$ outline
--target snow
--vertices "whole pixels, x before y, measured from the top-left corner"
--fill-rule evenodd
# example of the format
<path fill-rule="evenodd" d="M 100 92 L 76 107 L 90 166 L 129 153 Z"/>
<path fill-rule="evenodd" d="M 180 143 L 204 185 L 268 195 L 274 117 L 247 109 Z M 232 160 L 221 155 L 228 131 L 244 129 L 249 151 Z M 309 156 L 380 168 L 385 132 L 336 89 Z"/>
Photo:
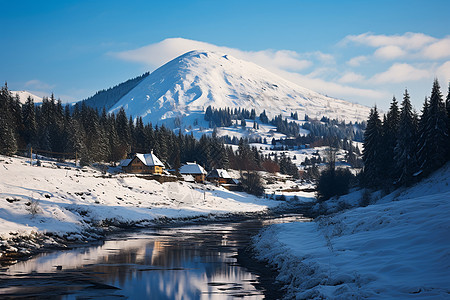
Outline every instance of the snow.
<path fill-rule="evenodd" d="M 260 198 L 245 193 L 228 191 L 222 187 L 211 184 L 206 185 L 186 182 L 169 182 L 162 184 L 153 180 L 147 180 L 131 174 L 103 175 L 101 171 L 90 167 L 76 168 L 73 163 L 61 163 L 43 160 L 40 167 L 35 165 L 31 166 L 26 158 L 0 156 L 0 241 L 6 241 L 16 236 L 24 236 L 40 233 L 52 233 L 69 238 L 83 237 L 84 233 L 98 230 L 107 224 L 150 224 L 166 218 L 187 218 L 217 214 L 249 212 L 260 212 L 283 204 L 283 202 Z M 31 202 L 37 202 L 38 213 L 34 214 L 30 213 Z"/>
<path fill-rule="evenodd" d="M 225 169 L 214 169 L 209 173 L 207 177 L 221 178 L 226 179 L 231 179 L 231 177 Z"/>
<path fill-rule="evenodd" d="M 174 129 L 175 118 L 179 118 L 182 124 L 186 127 L 193 124 L 196 119 L 199 126 L 208 127 L 207 123 L 203 120 L 203 113 L 208 106 L 216 108 L 244 108 L 250 110 L 255 108 L 258 114 L 265 110 L 270 118 L 280 114 L 287 117 L 295 111 L 301 116 L 307 114 L 311 117 L 320 119 L 324 115 L 342 120 L 353 121 L 361 121 L 366 119 L 370 108 L 325 96 L 299 86 L 280 77 L 252 63 L 237 59 L 231 56 L 215 52 L 197 50 L 186 53 L 162 66 L 148 76 L 111 108 L 110 112 L 117 112 L 122 106 L 128 115 L 135 117 L 142 117 L 145 123 L 163 124 Z"/>
<path fill-rule="evenodd" d="M 147 154 L 143 154 L 137 153 L 136 156 L 147 166 L 160 166 L 164 167 L 164 164 L 152 153 Z"/>
<path fill-rule="evenodd" d="M 187 162 L 185 165 L 181 166 L 180 170 L 180 174 L 207 174 L 203 167 L 197 164 L 198 163 Z"/>
<path fill-rule="evenodd" d="M 119 166 L 122 167 L 127 166 L 131 163 L 132 159 L 124 159 L 120 161 Z"/>
<path fill-rule="evenodd" d="M 450 226 L 448 220 L 450 212 L 450 164 L 429 178 L 409 189 L 398 190 L 384 197 L 379 193 L 372 194 L 372 201 L 377 203 L 364 207 L 358 207 L 342 211 L 329 216 L 322 216 L 313 222 L 281 224 L 271 226 L 255 239 L 255 245 L 259 258 L 267 260 L 279 269 L 280 273 L 278 279 L 286 284 L 287 298 L 307 299 L 358 299 L 362 298 L 377 299 L 439 299 L 448 298 L 450 293 Z M 339 205 L 354 206 L 361 200 L 361 191 L 356 191 L 337 200 L 332 200 L 324 206 L 330 210 Z"/>
<path fill-rule="evenodd" d="M 11 93 L 13 96 L 18 95 L 21 103 L 24 104 L 25 104 L 28 98 L 29 97 L 33 98 L 34 103 L 40 103 L 42 102 L 42 98 L 33 94 L 29 92 L 24 90 L 25 91 L 11 91 Z"/>

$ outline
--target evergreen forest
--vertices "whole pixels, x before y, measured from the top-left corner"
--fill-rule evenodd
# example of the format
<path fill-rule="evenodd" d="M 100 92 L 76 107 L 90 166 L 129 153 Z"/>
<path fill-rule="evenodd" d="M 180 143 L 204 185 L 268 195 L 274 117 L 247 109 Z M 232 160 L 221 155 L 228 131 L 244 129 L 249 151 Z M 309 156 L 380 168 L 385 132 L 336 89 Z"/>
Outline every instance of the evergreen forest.
<path fill-rule="evenodd" d="M 61 101 L 55 99 L 54 94 L 47 98 L 45 96 L 41 105 L 35 105 L 32 98 L 28 98 L 25 104 L 21 104 L 18 96 L 13 96 L 6 84 L 0 89 L 0 154 L 13 155 L 19 152 L 26 153 L 32 148 L 36 151 L 46 153 L 50 156 L 79 158 L 81 165 L 89 165 L 95 163 L 115 163 L 134 153 L 148 153 L 152 151 L 165 163 L 167 168 L 178 169 L 182 163 L 195 161 L 203 166 L 208 170 L 215 168 L 230 168 L 238 170 L 266 170 L 272 172 L 278 171 L 298 177 L 298 170 L 289 157 L 283 155 L 279 157 L 264 156 L 254 147 L 250 147 L 248 139 L 240 138 L 237 151 L 224 144 L 223 140 L 215 135 L 209 136 L 204 135 L 198 140 L 191 134 L 176 133 L 166 127 L 143 123 L 142 118 L 135 118 L 128 116 L 122 108 L 117 114 L 107 113 L 105 108 L 101 109 L 89 107 L 84 100 L 72 106 L 68 105 L 63 106 Z"/>

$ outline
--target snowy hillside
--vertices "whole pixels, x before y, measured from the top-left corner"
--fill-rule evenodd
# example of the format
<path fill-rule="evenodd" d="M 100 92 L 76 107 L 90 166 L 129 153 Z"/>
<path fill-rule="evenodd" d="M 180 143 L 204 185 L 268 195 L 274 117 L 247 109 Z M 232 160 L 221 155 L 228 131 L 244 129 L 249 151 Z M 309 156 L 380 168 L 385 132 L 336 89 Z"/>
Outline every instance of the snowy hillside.
<path fill-rule="evenodd" d="M 450 165 L 438 170 L 434 175 L 413 187 L 396 191 L 382 198 L 379 194 L 372 195 L 373 205 L 351 209 L 329 216 L 318 218 L 315 222 L 282 224 L 272 226 L 255 239 L 260 258 L 267 260 L 280 270 L 279 280 L 286 284 L 288 298 L 309 299 L 441 299 L 449 298 L 450 266 L 450 227 L 448 222 L 450 211 Z M 343 207 L 356 204 L 362 197 L 361 192 L 354 192 L 330 203 Z"/>
<path fill-rule="evenodd" d="M 325 115 L 331 118 L 344 119 L 348 121 L 358 121 L 365 120 L 369 112 L 367 107 L 328 97 L 299 86 L 280 77 L 252 63 L 237 59 L 231 56 L 215 52 L 201 51 L 191 51 L 169 62 L 153 72 L 122 98 L 111 108 L 110 112 L 117 112 L 122 106 L 129 115 L 143 117 L 144 122 L 163 123 L 170 127 L 174 127 L 175 118 L 179 117 L 184 125 L 192 124 L 195 119 L 203 119 L 203 112 L 209 106 L 216 108 L 236 108 L 255 109 L 258 115 L 265 109 L 270 118 L 280 113 L 288 117 L 291 112 L 297 112 L 300 117 L 306 114 L 312 117 L 320 117 Z"/>
<path fill-rule="evenodd" d="M 11 91 L 11 93 L 13 96 L 18 95 L 20 99 L 20 102 L 23 104 L 27 101 L 28 97 L 34 98 L 33 99 L 35 104 L 36 103 L 40 103 L 42 102 L 42 98 L 31 93 L 27 91 Z"/>
<path fill-rule="evenodd" d="M 207 217 L 213 214 L 222 214 L 264 211 L 269 208 L 285 204 L 285 202 L 259 198 L 245 193 L 229 191 L 221 187 L 184 182 L 170 182 L 161 184 L 156 181 L 143 179 L 129 174 L 106 176 L 96 169 L 74 167 L 73 163 L 60 163 L 52 161 L 43 161 L 41 166 L 34 165 L 30 166 L 27 158 L 0 156 L 0 259 L 5 252 L 26 251 L 30 248 L 43 246 L 32 242 L 22 245 L 22 251 L 13 246 L 19 237 L 32 240 L 46 234 L 72 240 L 84 240 L 95 237 L 95 233 L 111 224 L 151 224 L 162 220 L 182 218 Z"/>

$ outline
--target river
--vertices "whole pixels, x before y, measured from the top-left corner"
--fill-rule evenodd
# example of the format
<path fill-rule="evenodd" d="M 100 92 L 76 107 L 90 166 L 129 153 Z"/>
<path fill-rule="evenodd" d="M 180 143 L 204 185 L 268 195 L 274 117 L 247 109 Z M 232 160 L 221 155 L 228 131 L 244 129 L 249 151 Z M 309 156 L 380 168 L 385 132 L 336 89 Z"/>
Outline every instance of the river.
<path fill-rule="evenodd" d="M 117 299 L 121 298 L 136 299 L 277 299 L 283 296 L 275 280 L 276 272 L 268 267 L 252 258 L 250 251 L 251 237 L 257 234 L 261 228 L 270 224 L 309 220 L 297 214 L 275 216 L 242 221 L 214 223 L 198 225 L 152 228 L 119 233 L 110 236 L 104 241 L 63 251 L 41 254 L 31 259 L 10 266 L 0 271 L 0 298 L 85 299 L 97 298 L 106 299 Z"/>

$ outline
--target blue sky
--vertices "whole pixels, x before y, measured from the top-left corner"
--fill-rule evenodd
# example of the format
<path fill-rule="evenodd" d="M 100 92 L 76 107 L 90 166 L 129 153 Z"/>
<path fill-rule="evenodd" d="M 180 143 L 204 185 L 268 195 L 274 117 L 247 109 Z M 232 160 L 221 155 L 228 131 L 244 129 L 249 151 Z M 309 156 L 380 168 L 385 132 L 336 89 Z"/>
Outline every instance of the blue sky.
<path fill-rule="evenodd" d="M 371 106 L 375 103 L 382 108 L 387 108 L 393 95 L 400 99 L 405 88 L 409 90 L 414 104 L 419 110 L 425 96 L 430 93 L 433 78 L 437 77 L 446 96 L 450 72 L 450 0 L 413 1 L 178 1 L 68 1 L 1 1 L 2 15 L 0 19 L 3 41 L 0 51 L 1 58 L 0 82 L 7 81 L 11 90 L 27 90 L 41 96 L 53 92 L 65 102 L 83 99 L 94 93 L 156 68 L 184 52 L 198 47 L 225 52 L 243 59 L 252 61 L 300 85 L 328 95 Z"/>

